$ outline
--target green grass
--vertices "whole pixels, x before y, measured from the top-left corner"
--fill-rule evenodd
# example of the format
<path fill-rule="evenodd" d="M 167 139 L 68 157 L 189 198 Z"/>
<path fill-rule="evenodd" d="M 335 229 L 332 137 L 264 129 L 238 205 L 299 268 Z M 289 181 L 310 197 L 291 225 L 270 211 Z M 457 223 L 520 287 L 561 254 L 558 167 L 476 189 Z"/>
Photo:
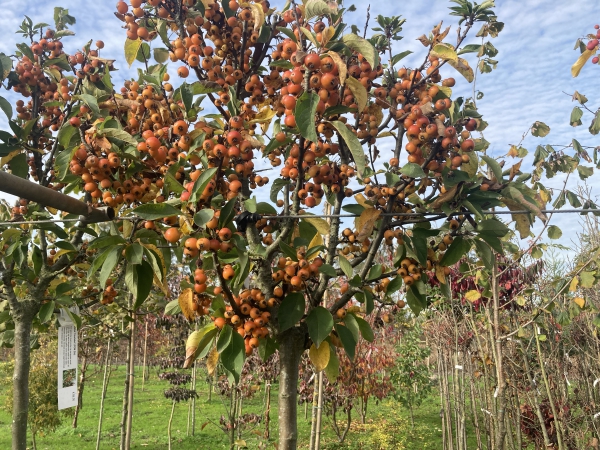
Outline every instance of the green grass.
<path fill-rule="evenodd" d="M 441 447 L 441 428 L 439 399 L 434 391 L 425 404 L 415 411 L 415 430 L 411 431 L 407 412 L 389 398 L 377 404 L 371 399 L 366 428 L 361 426 L 357 411 L 353 415 L 353 425 L 343 445 L 339 444 L 327 417 L 323 417 L 323 435 L 321 448 L 325 450 L 392 449 L 402 450 L 437 449 Z M 163 397 L 163 391 L 171 386 L 158 378 L 153 370 L 143 392 L 140 379 L 136 379 L 133 419 L 132 449 L 167 449 L 167 427 L 172 403 Z M 187 402 L 176 405 L 172 429 L 173 449 L 229 449 L 228 438 L 218 426 L 220 416 L 225 414 L 225 407 L 220 395 L 213 394 L 212 401 L 208 402 L 208 384 L 199 382 L 196 418 L 196 432 L 194 436 L 187 436 Z M 87 382 L 77 429 L 71 427 L 72 417 L 65 417 L 62 424 L 55 432 L 39 436 L 37 440 L 39 450 L 60 450 L 67 449 L 86 450 L 95 448 L 102 378 L 100 373 Z M 101 449 L 119 449 L 120 419 L 125 369 L 121 365 L 112 374 L 106 399 L 102 433 Z M 266 444 L 266 448 L 272 448 L 277 436 L 277 391 L 274 385 L 272 396 L 271 419 L 271 437 L 269 441 L 263 438 L 264 425 L 260 424 L 253 430 L 245 431 L 243 437 L 250 449 L 261 448 L 260 444 Z M 307 448 L 310 431 L 310 419 L 304 419 L 304 406 L 298 406 L 299 448 Z M 10 436 L 11 418 L 5 410 L 0 410 L 0 448 L 10 448 Z M 263 414 L 264 391 L 261 389 L 253 398 L 244 402 L 244 413 Z"/>

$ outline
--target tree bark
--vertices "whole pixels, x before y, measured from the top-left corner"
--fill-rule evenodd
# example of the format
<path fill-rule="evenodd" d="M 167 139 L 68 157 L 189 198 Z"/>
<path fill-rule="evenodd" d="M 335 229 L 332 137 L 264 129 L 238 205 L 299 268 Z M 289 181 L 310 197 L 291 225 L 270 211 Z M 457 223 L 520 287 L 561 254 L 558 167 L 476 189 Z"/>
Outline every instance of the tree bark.
<path fill-rule="evenodd" d="M 100 405 L 99 419 L 97 435 L 96 446 L 96 450 L 99 450 L 103 417 L 104 405 L 111 369 L 111 354 L 110 356 L 111 348 L 111 339 L 109 336 L 107 346 L 105 363 L 103 381 L 101 398 Z"/>
<path fill-rule="evenodd" d="M 134 393 L 135 351 L 135 314 L 132 314 L 130 341 L 130 349 L 129 372 L 127 375 L 129 379 L 127 422 L 126 423 L 125 450 L 129 450 L 131 445 L 132 426 L 133 404 Z"/>
<path fill-rule="evenodd" d="M 81 366 L 81 370 L 79 382 L 77 395 L 78 401 L 74 412 L 74 416 L 72 424 L 72 428 L 77 428 L 78 416 L 81 409 L 83 405 L 82 403 L 83 399 L 83 395 L 85 383 L 85 376 L 87 369 L 88 364 L 87 363 L 87 355 L 84 355 Z"/>
<path fill-rule="evenodd" d="M 300 360 L 304 349 L 305 333 L 298 328 L 294 327 L 280 334 L 280 349 L 279 347 L 280 361 L 279 400 L 279 443 L 278 450 L 296 450 L 298 438 L 297 423 L 297 392 Z"/>
<path fill-rule="evenodd" d="M 25 450 L 27 447 L 27 436 L 29 393 L 28 385 L 31 361 L 30 340 L 32 317 L 28 313 L 14 317 L 15 328 L 14 331 L 14 358 L 15 362 L 13 376 L 13 412 L 12 435 L 12 450 Z"/>

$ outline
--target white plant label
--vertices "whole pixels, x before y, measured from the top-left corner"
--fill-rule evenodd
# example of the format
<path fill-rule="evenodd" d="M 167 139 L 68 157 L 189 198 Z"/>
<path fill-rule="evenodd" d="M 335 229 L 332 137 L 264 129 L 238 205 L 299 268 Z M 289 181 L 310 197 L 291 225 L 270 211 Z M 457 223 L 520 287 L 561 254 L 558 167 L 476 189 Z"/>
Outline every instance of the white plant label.
<path fill-rule="evenodd" d="M 58 409 L 60 410 L 76 406 L 77 402 L 77 381 L 78 359 L 78 335 L 76 327 L 67 313 L 62 309 L 58 318 L 60 325 L 58 332 Z M 74 313 L 78 314 L 78 308 L 75 307 Z"/>

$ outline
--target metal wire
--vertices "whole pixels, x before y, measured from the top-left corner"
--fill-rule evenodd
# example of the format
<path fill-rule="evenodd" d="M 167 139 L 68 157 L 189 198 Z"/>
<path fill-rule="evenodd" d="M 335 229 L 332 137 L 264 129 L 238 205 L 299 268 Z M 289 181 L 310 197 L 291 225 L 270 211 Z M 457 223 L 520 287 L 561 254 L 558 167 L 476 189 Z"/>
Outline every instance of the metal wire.
<path fill-rule="evenodd" d="M 348 218 L 359 217 L 359 214 L 345 213 L 347 214 L 323 214 L 283 215 L 278 215 L 258 214 L 263 218 L 271 220 L 294 219 L 323 218 Z M 422 217 L 433 216 L 450 217 L 473 214 L 472 212 L 455 212 L 448 214 L 443 212 L 389 213 L 382 212 L 380 216 L 407 217 Z M 12 221 L 0 222 L 0 226 L 31 224 L 39 224 L 63 222 L 72 222 L 83 221 L 78 217 L 77 219 L 66 219 L 27 221 Z M 600 209 L 581 209 L 549 210 L 545 209 L 540 212 L 546 214 L 567 214 L 571 213 L 582 214 L 591 213 L 600 214 Z M 536 214 L 528 210 L 517 210 L 515 211 L 482 211 L 483 214 L 490 215 L 509 215 Z M 123 221 L 121 220 L 131 221 L 140 220 L 141 218 L 137 216 L 129 217 L 116 217 L 113 221 Z"/>

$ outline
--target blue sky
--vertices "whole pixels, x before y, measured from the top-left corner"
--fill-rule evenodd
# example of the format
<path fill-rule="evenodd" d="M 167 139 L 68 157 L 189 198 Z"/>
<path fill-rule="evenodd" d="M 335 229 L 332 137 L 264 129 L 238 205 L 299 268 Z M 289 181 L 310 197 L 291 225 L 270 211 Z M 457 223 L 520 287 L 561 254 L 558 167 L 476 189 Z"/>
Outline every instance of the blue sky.
<path fill-rule="evenodd" d="M 490 74 L 478 75 L 476 88 L 486 95 L 478 103 L 480 111 L 489 124 L 484 137 L 492 144 L 489 153 L 493 156 L 505 154 L 511 144 L 517 144 L 523 134 L 534 121 L 541 120 L 550 126 L 552 132 L 544 139 L 527 137 L 522 145 L 530 151 L 529 162 L 537 144 L 567 145 L 575 137 L 584 145 L 595 145 L 595 139 L 586 130 L 592 117 L 584 115 L 584 126 L 576 128 L 569 126 L 569 116 L 574 104 L 565 92 L 570 94 L 577 90 L 587 95 L 592 109 L 598 104 L 594 80 L 599 73 L 600 67 L 587 65 L 578 78 L 571 78 L 570 67 L 580 54 L 572 49 L 576 39 L 592 31 L 595 23 L 600 20 L 598 1 L 580 0 L 569 2 L 555 0 L 497 0 L 496 12 L 499 20 L 506 24 L 500 36 L 492 41 L 498 51 L 499 67 Z M 4 32 L 0 45 L 0 52 L 11 54 L 21 37 L 10 31 L 17 29 L 25 13 L 34 21 L 52 23 L 54 5 L 65 7 L 78 21 L 73 28 L 77 36 L 64 40 L 67 51 L 79 48 L 90 39 L 102 39 L 106 44 L 101 56 L 119 61 L 117 75 L 124 78 L 135 74 L 134 68 L 128 70 L 123 59 L 124 30 L 120 28 L 122 24 L 113 14 L 115 1 L 68 0 L 51 2 L 20 0 L 3 9 L 0 19 L 0 27 Z M 415 39 L 420 35 L 428 32 L 442 19 L 445 25 L 452 25 L 450 36 L 455 36 L 457 19 L 448 15 L 449 1 L 405 2 L 393 0 L 373 2 L 371 6 L 371 26 L 376 26 L 373 18 L 379 15 L 401 15 L 407 19 L 403 33 L 404 39 L 396 44 L 395 53 L 412 49 L 415 53 L 402 61 L 407 65 L 416 64 L 422 60 L 424 47 Z M 348 16 L 347 20 L 363 29 L 368 2 L 364 1 L 354 1 L 357 11 Z M 443 75 L 457 78 L 456 92 L 470 97 L 473 87 L 449 67 Z M 565 229 L 577 223 L 578 217 L 563 215 L 552 221 Z M 546 184 L 552 187 L 562 187 L 562 177 L 555 177 Z M 579 179 L 575 175 L 568 185 L 573 189 Z M 283 6 L 284 0 L 271 1 L 272 6 Z M 600 174 L 595 174 L 590 180 L 592 187 Z M 0 128 L 7 128 L 3 116 L 0 120 Z M 480 43 L 474 36 L 468 43 Z M 564 236 L 562 243 L 569 244 Z"/>

